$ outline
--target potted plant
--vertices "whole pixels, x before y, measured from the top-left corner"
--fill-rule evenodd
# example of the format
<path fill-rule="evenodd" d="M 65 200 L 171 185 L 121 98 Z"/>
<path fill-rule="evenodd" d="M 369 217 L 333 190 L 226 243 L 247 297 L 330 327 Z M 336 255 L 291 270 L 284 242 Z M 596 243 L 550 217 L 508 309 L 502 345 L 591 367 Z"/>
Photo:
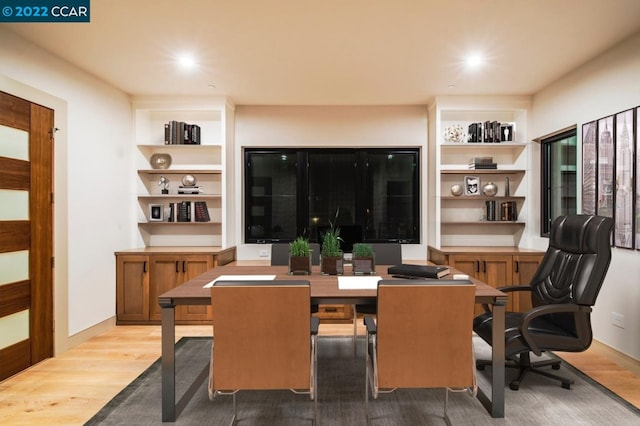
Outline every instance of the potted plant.
<path fill-rule="evenodd" d="M 375 254 L 371 245 L 367 243 L 355 243 L 353 246 L 352 258 L 353 264 L 353 272 L 355 275 L 366 274 L 375 274 Z"/>
<path fill-rule="evenodd" d="M 311 252 L 310 245 L 307 239 L 299 235 L 294 241 L 289 244 L 289 274 L 294 275 L 311 275 Z"/>
<path fill-rule="evenodd" d="M 338 275 L 343 273 L 343 254 L 340 248 L 340 244 L 342 240 L 340 236 L 340 228 L 335 226 L 331 221 L 329 221 L 330 227 L 323 235 L 321 250 L 321 273 L 324 275 Z M 338 215 L 338 210 L 336 213 L 336 222 Z"/>

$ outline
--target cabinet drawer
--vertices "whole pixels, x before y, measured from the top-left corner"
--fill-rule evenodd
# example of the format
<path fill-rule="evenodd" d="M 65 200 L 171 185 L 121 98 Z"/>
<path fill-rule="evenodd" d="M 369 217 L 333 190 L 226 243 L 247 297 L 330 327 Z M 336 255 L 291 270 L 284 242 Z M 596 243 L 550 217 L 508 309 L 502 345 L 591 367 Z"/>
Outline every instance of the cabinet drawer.
<path fill-rule="evenodd" d="M 318 308 L 318 312 L 314 315 L 321 319 L 352 319 L 352 307 L 353 306 L 349 305 L 320 304 Z"/>

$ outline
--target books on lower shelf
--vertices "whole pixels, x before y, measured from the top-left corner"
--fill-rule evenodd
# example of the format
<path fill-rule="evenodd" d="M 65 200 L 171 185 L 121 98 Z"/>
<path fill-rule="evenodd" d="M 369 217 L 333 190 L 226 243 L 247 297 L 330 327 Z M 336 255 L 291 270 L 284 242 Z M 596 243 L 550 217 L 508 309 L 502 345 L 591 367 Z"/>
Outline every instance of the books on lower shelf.
<path fill-rule="evenodd" d="M 168 222 L 207 222 L 211 221 L 206 201 L 182 201 L 177 203 L 169 203 L 169 207 Z"/>
<path fill-rule="evenodd" d="M 495 200 L 488 200 L 485 202 L 486 206 L 486 221 L 517 221 L 517 205 L 516 201 L 505 201 L 500 203 L 498 209 L 498 202 Z"/>

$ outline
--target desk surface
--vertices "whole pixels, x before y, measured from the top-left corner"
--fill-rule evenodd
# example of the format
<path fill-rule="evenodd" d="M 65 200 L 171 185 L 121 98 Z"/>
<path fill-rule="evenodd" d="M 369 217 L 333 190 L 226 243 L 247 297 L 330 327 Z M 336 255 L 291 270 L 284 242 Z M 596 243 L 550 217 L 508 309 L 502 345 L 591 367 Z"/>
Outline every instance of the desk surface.
<path fill-rule="evenodd" d="M 188 304 L 210 304 L 210 289 L 202 287 L 222 275 L 256 275 L 275 274 L 277 280 L 308 280 L 311 284 L 311 297 L 314 302 L 323 303 L 324 298 L 330 303 L 359 303 L 364 299 L 375 299 L 377 295 L 377 290 L 339 290 L 337 276 L 331 275 L 321 275 L 317 266 L 313 268 L 311 275 L 288 275 L 288 266 L 251 266 L 223 265 L 210 270 L 159 296 L 158 300 L 161 306 Z M 476 303 L 494 303 L 497 299 L 506 298 L 506 294 L 481 281 L 471 278 L 476 286 Z M 376 275 L 386 279 L 392 278 L 386 271 L 388 266 L 382 265 L 376 265 Z"/>

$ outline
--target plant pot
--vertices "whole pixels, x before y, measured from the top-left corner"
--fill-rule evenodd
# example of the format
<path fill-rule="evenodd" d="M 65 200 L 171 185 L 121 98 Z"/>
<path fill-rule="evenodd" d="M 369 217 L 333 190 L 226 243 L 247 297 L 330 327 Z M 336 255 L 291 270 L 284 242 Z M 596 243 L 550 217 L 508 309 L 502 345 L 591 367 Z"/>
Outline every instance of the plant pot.
<path fill-rule="evenodd" d="M 343 256 L 324 256 L 320 256 L 321 271 L 322 275 L 343 275 Z"/>
<path fill-rule="evenodd" d="M 375 257 L 353 257 L 353 275 L 371 275 L 375 274 Z"/>
<path fill-rule="evenodd" d="M 311 275 L 311 256 L 289 256 L 289 275 Z"/>

